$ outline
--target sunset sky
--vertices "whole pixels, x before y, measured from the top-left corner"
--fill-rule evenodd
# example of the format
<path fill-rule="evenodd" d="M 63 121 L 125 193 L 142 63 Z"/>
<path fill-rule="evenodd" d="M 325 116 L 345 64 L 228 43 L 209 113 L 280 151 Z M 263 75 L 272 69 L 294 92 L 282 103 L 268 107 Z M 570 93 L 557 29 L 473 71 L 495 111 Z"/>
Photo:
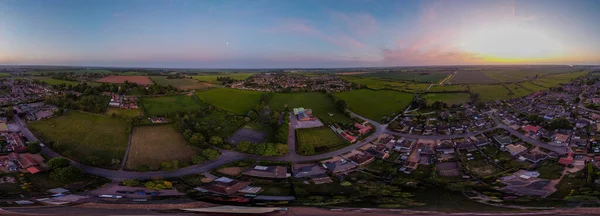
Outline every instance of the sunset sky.
<path fill-rule="evenodd" d="M 315 0 L 237 1 L 177 0 L 165 1 L 143 0 L 71 0 L 0 0 L 0 64 L 101 66 L 224 68 L 331 67 L 360 67 L 383 66 L 490 64 L 600 64 L 600 1 L 567 0 L 517 1 L 484 0 L 470 1 L 442 0 L 438 1 L 378 0 L 353 1 Z"/>

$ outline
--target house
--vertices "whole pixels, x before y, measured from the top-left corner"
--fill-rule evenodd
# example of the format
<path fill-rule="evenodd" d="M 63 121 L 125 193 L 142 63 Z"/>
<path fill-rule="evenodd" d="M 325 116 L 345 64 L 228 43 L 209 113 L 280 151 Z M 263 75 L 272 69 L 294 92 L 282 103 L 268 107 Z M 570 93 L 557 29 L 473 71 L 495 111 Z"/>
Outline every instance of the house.
<path fill-rule="evenodd" d="M 315 163 L 309 163 L 307 164 L 294 164 L 292 167 L 292 173 L 295 179 L 296 178 L 302 178 L 309 177 L 321 174 L 325 174 L 326 170 L 322 167 Z"/>
<path fill-rule="evenodd" d="M 526 152 L 520 155 L 519 159 L 523 161 L 527 160 L 528 161 L 532 163 L 537 163 L 548 158 L 548 155 L 540 152 L 538 151 L 528 151 L 530 152 Z"/>
<path fill-rule="evenodd" d="M 515 155 L 517 155 L 527 150 L 528 149 L 524 146 L 520 144 L 517 145 L 511 144 L 505 146 L 505 149 L 514 156 Z"/>
<path fill-rule="evenodd" d="M 396 143 L 394 147 L 395 152 L 396 151 L 403 152 L 403 153 L 410 152 L 415 142 L 410 140 L 403 140 Z"/>
<path fill-rule="evenodd" d="M 569 152 L 568 156 L 567 157 L 563 157 L 559 159 L 558 163 L 566 166 L 569 165 L 573 165 L 574 160 L 573 155 L 574 155 L 573 152 Z"/>
<path fill-rule="evenodd" d="M 374 156 L 370 154 L 366 154 L 360 151 L 356 150 L 352 150 L 352 151 L 341 156 L 355 163 L 360 166 L 361 165 L 365 165 L 371 162 L 375 159 L 375 156 Z M 373 148 L 368 148 L 371 149 Z"/>
<path fill-rule="evenodd" d="M 481 137 L 476 138 L 478 137 L 470 137 L 470 138 L 476 146 L 481 147 L 489 144 L 490 142 L 490 141 L 487 137 L 483 136 L 479 136 Z"/>
<path fill-rule="evenodd" d="M 567 142 L 570 136 L 570 135 L 562 133 L 557 133 L 554 138 L 554 142 L 559 143 L 557 144 L 562 144 Z"/>
<path fill-rule="evenodd" d="M 287 172 L 287 168 L 282 166 L 255 166 L 255 167 L 248 169 L 241 174 L 255 177 L 268 178 L 279 178 L 281 179 L 289 177 Z"/>
<path fill-rule="evenodd" d="M 534 135 L 538 133 L 538 131 L 543 127 L 539 126 L 535 126 L 531 125 L 527 124 L 529 125 L 523 126 L 522 130 L 523 129 L 526 133 Z"/>
<path fill-rule="evenodd" d="M 453 154 L 455 151 L 454 146 L 450 140 L 444 140 L 436 146 L 436 150 L 435 151 L 440 153 L 447 154 Z"/>
<path fill-rule="evenodd" d="M 506 136 L 502 136 L 498 135 L 499 136 L 494 136 L 494 140 L 498 142 L 501 146 L 504 146 L 512 143 L 512 141 L 510 137 Z"/>
<path fill-rule="evenodd" d="M 229 195 L 233 194 L 246 187 L 250 185 L 250 182 L 240 181 L 235 180 L 224 177 L 221 177 L 210 183 L 199 187 L 200 188 L 213 193 L 225 195 Z"/>
<path fill-rule="evenodd" d="M 363 135 L 369 132 L 372 128 L 371 126 L 366 126 L 362 124 L 356 123 L 353 125 L 357 128 L 360 135 Z"/>
<path fill-rule="evenodd" d="M 294 115 L 296 116 L 299 121 L 310 121 L 317 120 L 317 119 L 313 114 L 311 109 L 305 109 L 302 107 L 298 107 L 300 108 L 294 108 L 293 111 Z"/>
<path fill-rule="evenodd" d="M 461 141 L 463 142 L 457 142 L 455 146 L 458 151 L 466 151 L 471 152 L 477 150 L 476 146 L 473 143 L 465 141 Z"/>
<path fill-rule="evenodd" d="M 385 147 L 380 146 L 377 146 L 370 148 L 365 151 L 365 152 L 374 156 L 381 159 L 385 159 L 390 156 L 385 148 Z"/>
<path fill-rule="evenodd" d="M 332 173 L 338 173 L 347 171 L 352 169 L 356 167 L 356 165 L 340 157 L 336 156 L 331 159 L 323 161 L 321 161 L 323 167 L 328 170 Z"/>

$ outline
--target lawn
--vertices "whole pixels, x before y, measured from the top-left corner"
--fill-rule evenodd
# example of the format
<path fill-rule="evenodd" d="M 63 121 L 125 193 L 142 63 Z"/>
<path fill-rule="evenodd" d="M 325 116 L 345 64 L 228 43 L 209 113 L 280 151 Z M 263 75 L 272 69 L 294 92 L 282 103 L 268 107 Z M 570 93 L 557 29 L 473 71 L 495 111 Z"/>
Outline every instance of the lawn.
<path fill-rule="evenodd" d="M 434 85 L 426 92 L 455 92 L 460 91 L 467 92 L 468 90 L 468 89 L 467 85 L 461 84 L 457 85 Z"/>
<path fill-rule="evenodd" d="M 160 168 L 160 164 L 161 162 L 177 160 L 180 162 L 191 162 L 191 160 L 197 153 L 199 149 L 190 146 L 182 134 L 174 130 L 172 125 L 161 125 L 157 126 L 143 126 L 134 128 L 133 133 L 132 141 L 125 168 L 134 170 L 142 165 L 146 165 L 154 169 Z"/>
<path fill-rule="evenodd" d="M 316 115 L 324 124 L 337 123 L 335 122 L 344 123 L 352 123 L 352 120 L 342 113 L 334 103 L 333 99 L 322 93 L 314 92 L 310 92 L 306 93 L 275 93 L 268 103 L 269 107 L 273 109 L 283 109 L 287 106 L 290 110 L 293 108 L 302 107 L 312 109 L 314 115 Z"/>
<path fill-rule="evenodd" d="M 416 83 L 414 84 L 407 84 L 405 88 L 404 87 L 404 91 L 409 92 L 416 93 L 420 93 L 425 91 L 431 84 Z"/>
<path fill-rule="evenodd" d="M 539 178 L 552 180 L 560 178 L 564 169 L 564 166 L 557 163 L 557 161 L 549 160 L 545 160 L 537 169 L 537 170 L 540 174 Z"/>
<path fill-rule="evenodd" d="M 468 157 L 466 156 L 467 152 L 463 152 L 461 155 L 461 163 L 467 167 L 471 173 L 476 175 L 477 176 L 482 177 L 491 175 L 499 171 L 493 164 L 488 164 L 490 163 L 485 162 L 483 155 L 478 151 L 473 151 L 475 152 L 471 152 L 473 160 L 468 160 Z"/>
<path fill-rule="evenodd" d="M 48 77 L 34 77 L 33 79 L 39 80 L 40 81 L 49 85 L 58 85 L 62 84 L 69 85 L 75 85 L 80 84 L 80 82 L 64 80 L 50 78 Z"/>
<path fill-rule="evenodd" d="M 217 81 L 217 77 L 229 77 L 235 80 L 245 80 L 255 74 L 253 73 L 218 73 L 216 74 L 206 74 L 202 75 L 192 76 L 192 78 L 200 81 L 214 83 L 220 83 Z"/>
<path fill-rule="evenodd" d="M 531 82 L 522 82 L 517 84 L 527 89 L 534 91 L 541 91 L 547 89 L 546 87 L 540 86 L 535 84 Z"/>
<path fill-rule="evenodd" d="M 356 76 L 362 77 L 377 78 L 381 79 L 394 80 L 400 80 L 420 82 L 431 83 L 436 83 L 449 76 L 449 73 L 444 73 L 436 72 L 438 73 L 429 72 L 431 73 L 411 72 L 377 72 L 371 73 L 360 74 Z"/>
<path fill-rule="evenodd" d="M 505 84 L 505 86 L 513 92 L 513 97 L 522 97 L 530 94 L 534 92 L 534 91 L 527 89 L 517 84 Z"/>
<path fill-rule="evenodd" d="M 134 118 L 139 116 L 142 114 L 142 110 L 140 109 L 128 109 L 112 108 L 108 108 L 106 112 L 107 115 L 112 116 L 112 114 L 114 114 L 119 117 L 126 118 Z"/>
<path fill-rule="evenodd" d="M 333 132 L 331 128 L 324 126 L 325 127 L 309 128 L 297 129 L 296 131 L 297 143 L 296 147 L 299 154 L 305 153 L 300 149 L 314 149 L 314 153 L 317 154 L 323 153 L 335 150 L 344 146 L 348 143 L 345 141 L 334 132 Z"/>
<path fill-rule="evenodd" d="M 151 80 L 156 83 L 160 85 L 164 85 L 166 86 L 170 85 L 176 87 L 177 89 L 184 90 L 209 89 L 208 88 L 216 87 L 214 86 L 216 85 L 209 83 L 205 82 L 201 82 L 197 80 L 193 79 L 186 78 L 176 79 L 169 79 L 168 80 L 166 76 L 150 76 Z"/>
<path fill-rule="evenodd" d="M 429 93 L 421 95 L 422 98 L 426 99 L 428 105 L 430 105 L 437 101 L 440 101 L 445 103 L 449 105 L 466 103 L 470 101 L 470 94 L 466 93 Z"/>
<path fill-rule="evenodd" d="M 173 96 L 151 97 L 142 97 L 141 102 L 142 106 L 144 109 L 145 115 L 150 116 L 164 116 L 171 113 L 180 112 L 184 112 L 196 110 L 201 108 L 205 105 L 203 104 L 192 96 L 184 95 L 177 95 Z"/>
<path fill-rule="evenodd" d="M 403 111 L 411 102 L 414 96 L 411 94 L 388 90 L 381 90 L 377 91 L 365 89 L 358 90 L 336 93 L 335 96 L 345 101 L 348 105 L 350 110 L 362 116 L 378 121 L 383 121 L 386 117 L 391 117 Z"/>
<path fill-rule="evenodd" d="M 340 79 L 341 78 L 349 82 L 350 82 L 366 86 L 367 88 L 379 90 L 377 89 L 388 89 L 401 90 L 405 90 L 408 84 L 409 83 L 402 82 L 398 82 L 381 80 L 373 78 L 364 78 L 353 76 L 340 76 Z"/>
<path fill-rule="evenodd" d="M 121 160 L 125 151 L 128 141 L 128 136 L 127 132 L 128 123 L 124 120 L 120 118 L 112 118 L 107 116 L 74 111 L 64 114 L 64 115 L 45 120 L 30 123 L 28 126 L 55 150 L 78 161 L 83 161 L 90 156 L 99 156 L 102 160 L 102 165 L 106 167 L 113 161 L 117 162 Z"/>
<path fill-rule="evenodd" d="M 262 96 L 263 92 L 242 90 L 237 89 L 225 88 L 217 88 L 213 89 L 195 93 L 198 97 L 206 102 L 222 109 L 235 113 L 244 115 L 256 107 L 260 102 L 261 94 Z"/>
<path fill-rule="evenodd" d="M 506 89 L 503 85 L 499 84 L 495 85 L 473 84 L 471 85 L 469 85 L 469 86 L 471 93 L 478 93 L 479 95 L 479 99 L 483 101 L 488 101 L 503 100 L 512 98 L 512 97 L 509 93 L 508 89 Z"/>

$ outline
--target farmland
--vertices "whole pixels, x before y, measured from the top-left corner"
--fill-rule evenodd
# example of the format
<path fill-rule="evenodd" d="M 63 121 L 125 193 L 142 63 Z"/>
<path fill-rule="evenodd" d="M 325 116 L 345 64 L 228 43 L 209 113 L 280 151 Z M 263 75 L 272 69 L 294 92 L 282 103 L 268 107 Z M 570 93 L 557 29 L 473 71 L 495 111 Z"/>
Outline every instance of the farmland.
<path fill-rule="evenodd" d="M 296 129 L 297 141 L 297 149 L 298 153 L 306 155 L 310 155 L 315 154 L 322 153 L 334 150 L 344 146 L 347 143 L 343 140 L 328 127 L 319 127 L 315 128 Z"/>
<path fill-rule="evenodd" d="M 217 78 L 218 77 L 230 77 L 231 79 L 238 80 L 245 80 L 252 76 L 254 74 L 252 73 L 219 73 L 217 74 L 210 74 L 202 75 L 192 76 L 192 78 L 200 81 L 214 83 L 218 83 Z"/>
<path fill-rule="evenodd" d="M 228 88 L 215 88 L 217 89 L 206 90 L 208 91 L 197 92 L 196 95 L 202 100 L 208 103 L 227 111 L 232 112 L 238 114 L 246 114 L 253 109 L 259 104 L 261 95 L 263 94 L 262 92 L 241 90 Z"/>
<path fill-rule="evenodd" d="M 491 78 L 484 73 L 484 72 L 476 70 L 462 70 L 457 72 L 455 76 L 449 81 L 449 83 L 454 84 L 467 84 L 480 83 L 482 84 L 497 83 L 498 81 Z"/>
<path fill-rule="evenodd" d="M 527 89 L 534 91 L 539 91 L 547 89 L 546 87 L 543 87 L 535 84 L 531 82 L 522 82 L 517 84 Z"/>
<path fill-rule="evenodd" d="M 173 96 L 151 97 L 142 97 L 141 101 L 145 114 L 149 116 L 163 116 L 174 113 L 179 112 L 183 112 L 196 110 L 202 108 L 204 105 L 198 100 L 191 96 L 185 95 L 177 95 Z"/>
<path fill-rule="evenodd" d="M 416 83 L 414 84 L 407 84 L 405 88 L 403 90 L 407 92 L 417 93 L 424 92 L 430 85 L 431 84 Z"/>
<path fill-rule="evenodd" d="M 342 76 L 341 78 L 347 81 L 363 85 L 369 87 L 367 88 L 376 89 L 384 89 L 384 88 L 400 90 L 404 89 L 407 84 L 407 83 L 398 82 L 394 82 L 381 80 L 370 78 L 363 78 L 352 76 Z"/>
<path fill-rule="evenodd" d="M 54 149 L 63 155 L 84 162 L 92 156 L 96 156 L 100 158 L 100 164 L 105 167 L 111 164 L 111 162 L 119 162 L 122 158 L 126 148 L 128 141 L 127 127 L 128 123 L 124 120 L 119 118 L 113 118 L 102 115 L 79 112 L 72 111 L 61 116 L 45 120 L 29 123 L 29 127 Z"/>
<path fill-rule="evenodd" d="M 535 91 L 529 90 L 527 89 L 522 87 L 517 84 L 505 84 L 505 86 L 513 92 L 513 97 L 520 97 L 528 95 L 534 92 Z"/>
<path fill-rule="evenodd" d="M 351 119 L 344 115 L 345 114 L 334 105 L 333 99 L 322 93 L 314 92 L 310 92 L 306 93 L 274 93 L 268 104 L 271 109 L 283 109 L 287 106 L 291 110 L 292 108 L 301 107 L 312 109 L 314 115 L 316 115 L 323 123 L 327 124 L 339 122 L 342 123 L 352 123 Z"/>
<path fill-rule="evenodd" d="M 471 84 L 473 85 L 469 85 L 469 87 L 471 91 L 471 93 L 477 93 L 481 96 L 478 97 L 483 101 L 490 101 L 499 100 L 510 99 L 512 95 L 509 95 L 509 91 L 502 85 L 501 84 L 493 85 L 475 84 Z"/>
<path fill-rule="evenodd" d="M 388 80 L 392 80 L 411 81 L 418 82 L 435 83 L 447 77 L 449 75 L 446 73 L 431 73 L 409 72 L 377 72 L 373 73 L 368 73 L 358 74 L 357 76 L 361 77 L 376 78 Z"/>
<path fill-rule="evenodd" d="M 198 80 L 190 79 L 184 78 L 186 79 L 169 79 L 168 80 L 166 76 L 152 76 L 151 79 L 156 83 L 160 85 L 166 85 L 164 86 L 170 85 L 175 87 L 180 90 L 187 90 L 206 89 L 214 87 L 215 85 L 210 83 L 204 82 L 199 82 Z"/>
<path fill-rule="evenodd" d="M 391 117 L 399 113 L 409 105 L 412 101 L 413 95 L 411 94 L 388 90 L 381 90 L 377 91 L 365 89 L 336 93 L 335 96 L 345 101 L 348 105 L 350 110 L 351 110 L 362 116 L 375 120 L 380 121 L 387 117 Z"/>
<path fill-rule="evenodd" d="M 106 112 L 106 114 L 110 116 L 113 114 L 116 116 L 124 118 L 134 118 L 139 116 L 142 114 L 142 110 L 140 109 L 128 109 L 112 108 L 108 108 Z"/>
<path fill-rule="evenodd" d="M 51 77 L 34 77 L 35 80 L 38 80 L 49 85 L 59 85 L 63 84 L 68 85 L 75 85 L 80 84 L 80 82 L 74 81 L 63 80 L 50 78 Z"/>
<path fill-rule="evenodd" d="M 97 80 L 97 82 L 111 83 L 120 84 L 125 82 L 126 81 L 131 83 L 135 83 L 141 85 L 148 85 L 152 84 L 152 80 L 148 77 L 144 76 L 115 76 L 111 75 Z"/>
<path fill-rule="evenodd" d="M 462 91 L 467 92 L 468 90 L 468 89 L 467 85 L 463 84 L 459 85 L 434 85 L 426 92 L 453 92 Z"/>
<path fill-rule="evenodd" d="M 430 105 L 437 101 L 443 102 L 449 105 L 466 103 L 470 101 L 470 94 L 468 93 L 429 93 L 421 95 L 422 98 L 426 99 L 428 105 Z"/>
<path fill-rule="evenodd" d="M 172 125 L 161 125 L 159 126 L 143 126 L 134 128 L 131 146 L 126 163 L 126 168 L 133 170 L 143 165 L 146 165 L 153 169 L 159 169 L 161 162 L 177 160 L 181 163 L 184 162 L 190 162 L 192 157 L 196 155 L 199 149 L 190 146 L 182 134 L 174 130 Z M 168 147 L 164 146 L 168 143 Z"/>

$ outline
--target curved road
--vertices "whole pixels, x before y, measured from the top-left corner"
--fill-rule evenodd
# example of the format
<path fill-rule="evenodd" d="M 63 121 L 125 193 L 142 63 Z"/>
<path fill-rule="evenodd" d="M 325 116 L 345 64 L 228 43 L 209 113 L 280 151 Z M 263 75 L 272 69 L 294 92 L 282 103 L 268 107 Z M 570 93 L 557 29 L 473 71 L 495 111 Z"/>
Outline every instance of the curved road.
<path fill-rule="evenodd" d="M 334 151 L 318 155 L 308 156 L 304 156 L 291 152 L 284 156 L 264 156 L 247 154 L 228 150 L 221 150 L 221 156 L 214 160 L 206 162 L 202 164 L 190 166 L 176 170 L 170 171 L 137 172 L 133 171 L 111 170 L 88 166 L 75 161 L 71 160 L 72 165 L 79 168 L 83 171 L 91 174 L 105 177 L 114 180 L 137 179 L 166 178 L 175 177 L 206 172 L 219 167 L 225 164 L 241 160 L 265 160 L 295 162 L 315 161 L 328 158 L 348 152 L 372 141 L 383 133 L 387 133 L 411 139 L 447 139 L 474 136 L 484 132 L 455 135 L 437 135 L 427 136 L 411 134 L 406 134 L 389 130 L 383 125 L 377 122 L 354 113 L 350 112 L 351 115 L 366 121 L 375 126 L 375 131 L 368 137 L 356 143 Z M 566 154 L 567 149 L 563 147 L 556 147 L 528 137 L 499 122 L 494 116 L 493 119 L 498 125 L 487 130 L 488 131 L 499 128 L 503 128 L 524 141 L 531 143 L 537 146 L 552 150 L 560 154 Z M 29 140 L 35 142 L 39 141 L 28 128 L 24 121 L 16 115 L 15 120 L 24 136 Z M 44 146 L 41 153 L 51 158 L 56 157 L 61 157 L 61 155 Z"/>

